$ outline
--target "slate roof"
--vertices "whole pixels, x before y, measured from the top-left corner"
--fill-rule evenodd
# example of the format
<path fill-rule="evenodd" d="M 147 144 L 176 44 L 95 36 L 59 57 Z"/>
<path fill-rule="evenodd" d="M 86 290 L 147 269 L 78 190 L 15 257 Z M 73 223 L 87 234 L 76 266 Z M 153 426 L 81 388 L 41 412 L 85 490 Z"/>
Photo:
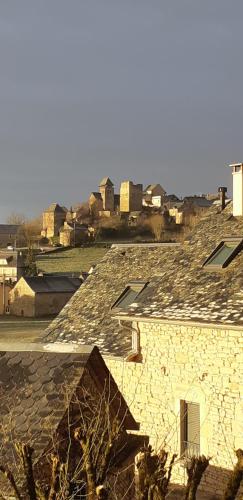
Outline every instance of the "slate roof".
<path fill-rule="evenodd" d="M 213 205 L 200 220 L 186 243 L 182 245 L 139 245 L 135 246 L 117 245 L 108 252 L 99 263 L 92 274 L 66 305 L 56 319 L 51 323 L 46 332 L 49 343 L 53 341 L 96 344 L 104 355 L 126 356 L 131 350 L 131 333 L 118 324 L 118 318 L 137 319 L 145 318 L 176 321 L 181 323 L 190 322 L 243 326 L 243 250 L 238 254 L 228 267 L 221 271 L 210 271 L 202 267 L 205 260 L 222 240 L 227 236 L 243 236 L 243 217 L 235 218 L 231 215 L 232 205 L 230 203 L 222 213 Z M 133 280 L 149 281 L 149 284 L 139 297 L 136 303 L 129 306 L 118 314 L 111 307 L 124 290 L 128 282 Z"/>
<path fill-rule="evenodd" d="M 97 192 L 92 192 L 91 195 L 92 195 L 97 199 L 103 200 L 102 199 L 101 193 Z"/>
<path fill-rule="evenodd" d="M 66 276 L 37 276 L 35 277 L 25 277 L 23 278 L 30 287 L 35 293 L 50 293 L 67 292 L 74 293 L 78 289 L 81 284 L 81 280 L 78 278 Z"/>
<path fill-rule="evenodd" d="M 125 428 L 133 430 L 138 427 L 108 370 L 97 348 L 84 346 L 71 346 L 40 344 L 8 344 L 0 343 L 0 382 L 1 400 L 0 413 L 1 419 L 0 434 L 2 463 L 8 465 L 12 472 L 16 474 L 16 453 L 12 442 L 21 441 L 34 447 L 34 463 L 42 456 L 51 441 L 53 435 L 60 423 L 78 386 L 82 385 L 82 378 L 86 370 L 101 391 L 109 377 L 112 404 L 117 415 L 123 415 Z M 3 491 L 0 484 L 1 494 Z"/>
<path fill-rule="evenodd" d="M 113 186 L 113 184 L 109 177 L 104 177 L 101 181 L 99 185 L 100 186 L 104 186 L 108 185 Z"/>
<path fill-rule="evenodd" d="M 46 212 L 59 212 L 64 213 L 68 210 L 64 207 L 61 207 L 60 205 L 56 203 L 52 203 L 45 211 Z"/>
<path fill-rule="evenodd" d="M 0 234 L 9 234 L 14 235 L 12 234 L 17 234 L 18 231 L 20 227 L 20 225 L 8 224 L 0 224 Z"/>

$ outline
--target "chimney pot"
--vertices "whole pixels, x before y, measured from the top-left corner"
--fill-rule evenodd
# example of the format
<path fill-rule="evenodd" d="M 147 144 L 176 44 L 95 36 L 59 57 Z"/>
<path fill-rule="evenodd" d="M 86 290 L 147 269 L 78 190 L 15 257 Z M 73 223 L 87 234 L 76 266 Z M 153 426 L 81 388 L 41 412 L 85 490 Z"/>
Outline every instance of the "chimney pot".
<path fill-rule="evenodd" d="M 219 192 L 221 204 L 221 208 L 223 211 L 226 205 L 225 199 L 227 190 L 227 187 L 222 186 L 218 188 L 218 192 Z"/>

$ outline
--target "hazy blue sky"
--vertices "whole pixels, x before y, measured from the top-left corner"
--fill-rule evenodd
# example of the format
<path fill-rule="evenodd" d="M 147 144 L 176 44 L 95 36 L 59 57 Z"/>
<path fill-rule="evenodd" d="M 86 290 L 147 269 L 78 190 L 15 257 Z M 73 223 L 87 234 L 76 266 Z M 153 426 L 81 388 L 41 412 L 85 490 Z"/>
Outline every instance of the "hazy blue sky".
<path fill-rule="evenodd" d="M 0 0 L 0 150 L 1 166 L 0 189 L 0 221 L 4 221 L 8 213 L 12 211 L 37 214 L 54 200 L 66 205 L 88 198 L 89 191 L 97 189 L 98 182 L 104 175 L 109 175 L 118 188 L 121 180 L 129 178 L 142 183 L 160 182 L 167 191 L 186 194 L 215 191 L 219 185 L 232 185 L 231 173 L 225 166 L 228 162 L 243 161 L 243 49 L 242 32 L 243 0 Z"/>

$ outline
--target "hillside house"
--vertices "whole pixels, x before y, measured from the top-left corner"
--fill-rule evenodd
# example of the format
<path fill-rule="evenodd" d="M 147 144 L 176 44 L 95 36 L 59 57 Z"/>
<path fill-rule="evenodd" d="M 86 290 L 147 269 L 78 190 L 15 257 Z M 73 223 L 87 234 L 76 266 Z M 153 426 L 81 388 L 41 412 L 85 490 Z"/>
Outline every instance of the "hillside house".
<path fill-rule="evenodd" d="M 180 457 L 173 471 L 172 481 L 183 483 L 185 479 L 185 461 L 192 455 L 202 454 L 212 457 L 200 488 L 207 494 L 207 498 L 221 498 L 235 459 L 234 449 L 243 448 L 243 337 L 242 290 L 243 274 L 243 165 L 233 165 L 234 187 L 234 200 L 223 210 L 213 205 L 207 210 L 184 244 L 113 245 L 89 278 L 47 329 L 45 340 L 49 342 L 60 342 L 80 345 L 94 343 L 98 346 L 114 378 L 128 403 L 135 418 L 140 424 L 140 432 L 149 435 L 152 446 L 157 449 L 162 445 Z M 243 489 L 237 498 L 242 498 Z"/>
<path fill-rule="evenodd" d="M 130 434 L 128 440 L 127 433 L 138 429 L 138 425 L 131 414 L 123 397 L 119 391 L 97 348 L 82 346 L 35 344 L 12 343 L 11 345 L 0 343 L 1 423 L 1 455 L 3 463 L 8 465 L 22 494 L 20 498 L 27 498 L 19 460 L 14 446 L 16 442 L 26 443 L 33 448 L 34 477 L 47 492 L 50 482 L 51 470 L 50 465 L 53 452 L 62 462 L 67 464 L 67 475 L 74 479 L 70 485 L 68 498 L 81 498 L 80 494 L 85 495 L 85 479 L 81 467 L 82 451 L 74 436 L 76 428 L 82 425 L 88 428 L 92 414 L 89 405 L 102 404 L 108 409 L 107 420 L 102 415 L 96 425 L 96 434 L 92 441 L 98 445 L 105 428 L 109 429 L 108 424 L 116 418 L 121 428 L 120 436 L 114 449 L 114 457 L 110 457 L 110 464 L 106 485 L 113 493 L 115 498 L 134 499 L 134 457 L 142 443 L 140 437 Z M 0 482 L 1 494 L 10 499 L 13 493 L 5 476 L 1 473 Z M 66 477 L 63 474 L 62 478 L 67 488 Z"/>
<path fill-rule="evenodd" d="M 0 224 L 0 248 L 7 247 L 8 245 L 12 245 L 13 247 L 17 246 L 19 230 L 20 229 L 20 225 L 12 224 Z"/>
<path fill-rule="evenodd" d="M 6 282 L 16 282 L 24 273 L 25 266 L 24 261 L 24 257 L 21 251 L 11 250 L 0 250 L 0 281 L 2 284 L 3 280 Z"/>
<path fill-rule="evenodd" d="M 41 233 L 42 237 L 51 238 L 59 235 L 60 230 L 64 223 L 66 219 L 68 211 L 65 207 L 61 207 L 58 203 L 52 203 L 43 213 L 43 225 Z"/>
<path fill-rule="evenodd" d="M 81 224 L 77 222 L 69 222 L 65 221 L 59 232 L 60 236 L 59 240 L 61 245 L 65 247 L 74 246 L 75 246 L 82 243 L 83 242 L 88 239 L 88 226 L 84 224 Z"/>
<path fill-rule="evenodd" d="M 9 294 L 10 311 L 12 315 L 28 317 L 38 317 L 52 315 L 57 315 L 75 292 L 78 289 L 82 282 L 79 278 L 73 278 L 66 276 L 41 276 L 29 277 L 25 276 L 20 279 Z"/>
<path fill-rule="evenodd" d="M 166 194 L 166 192 L 163 187 L 159 184 L 152 184 L 148 185 L 144 192 L 143 197 L 143 205 L 146 206 L 156 207 L 160 208 L 163 204 L 163 200 Z"/>

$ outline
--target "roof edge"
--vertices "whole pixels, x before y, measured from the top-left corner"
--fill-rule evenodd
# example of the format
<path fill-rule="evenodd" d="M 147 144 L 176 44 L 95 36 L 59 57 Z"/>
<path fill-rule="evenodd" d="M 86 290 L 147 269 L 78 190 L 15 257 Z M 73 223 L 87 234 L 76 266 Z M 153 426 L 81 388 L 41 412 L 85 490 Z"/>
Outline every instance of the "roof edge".
<path fill-rule="evenodd" d="M 144 316 L 126 315 L 120 314 L 118 315 L 112 315 L 112 318 L 118 320 L 123 321 L 151 323 L 158 323 L 170 325 L 189 326 L 193 326 L 203 328 L 210 328 L 215 329 L 215 328 L 223 330 L 232 330 L 236 331 L 243 330 L 243 324 L 239 325 L 235 324 L 221 323 L 214 323 L 198 321 L 182 320 L 183 319 L 173 320 L 153 317 L 151 318 Z"/>

